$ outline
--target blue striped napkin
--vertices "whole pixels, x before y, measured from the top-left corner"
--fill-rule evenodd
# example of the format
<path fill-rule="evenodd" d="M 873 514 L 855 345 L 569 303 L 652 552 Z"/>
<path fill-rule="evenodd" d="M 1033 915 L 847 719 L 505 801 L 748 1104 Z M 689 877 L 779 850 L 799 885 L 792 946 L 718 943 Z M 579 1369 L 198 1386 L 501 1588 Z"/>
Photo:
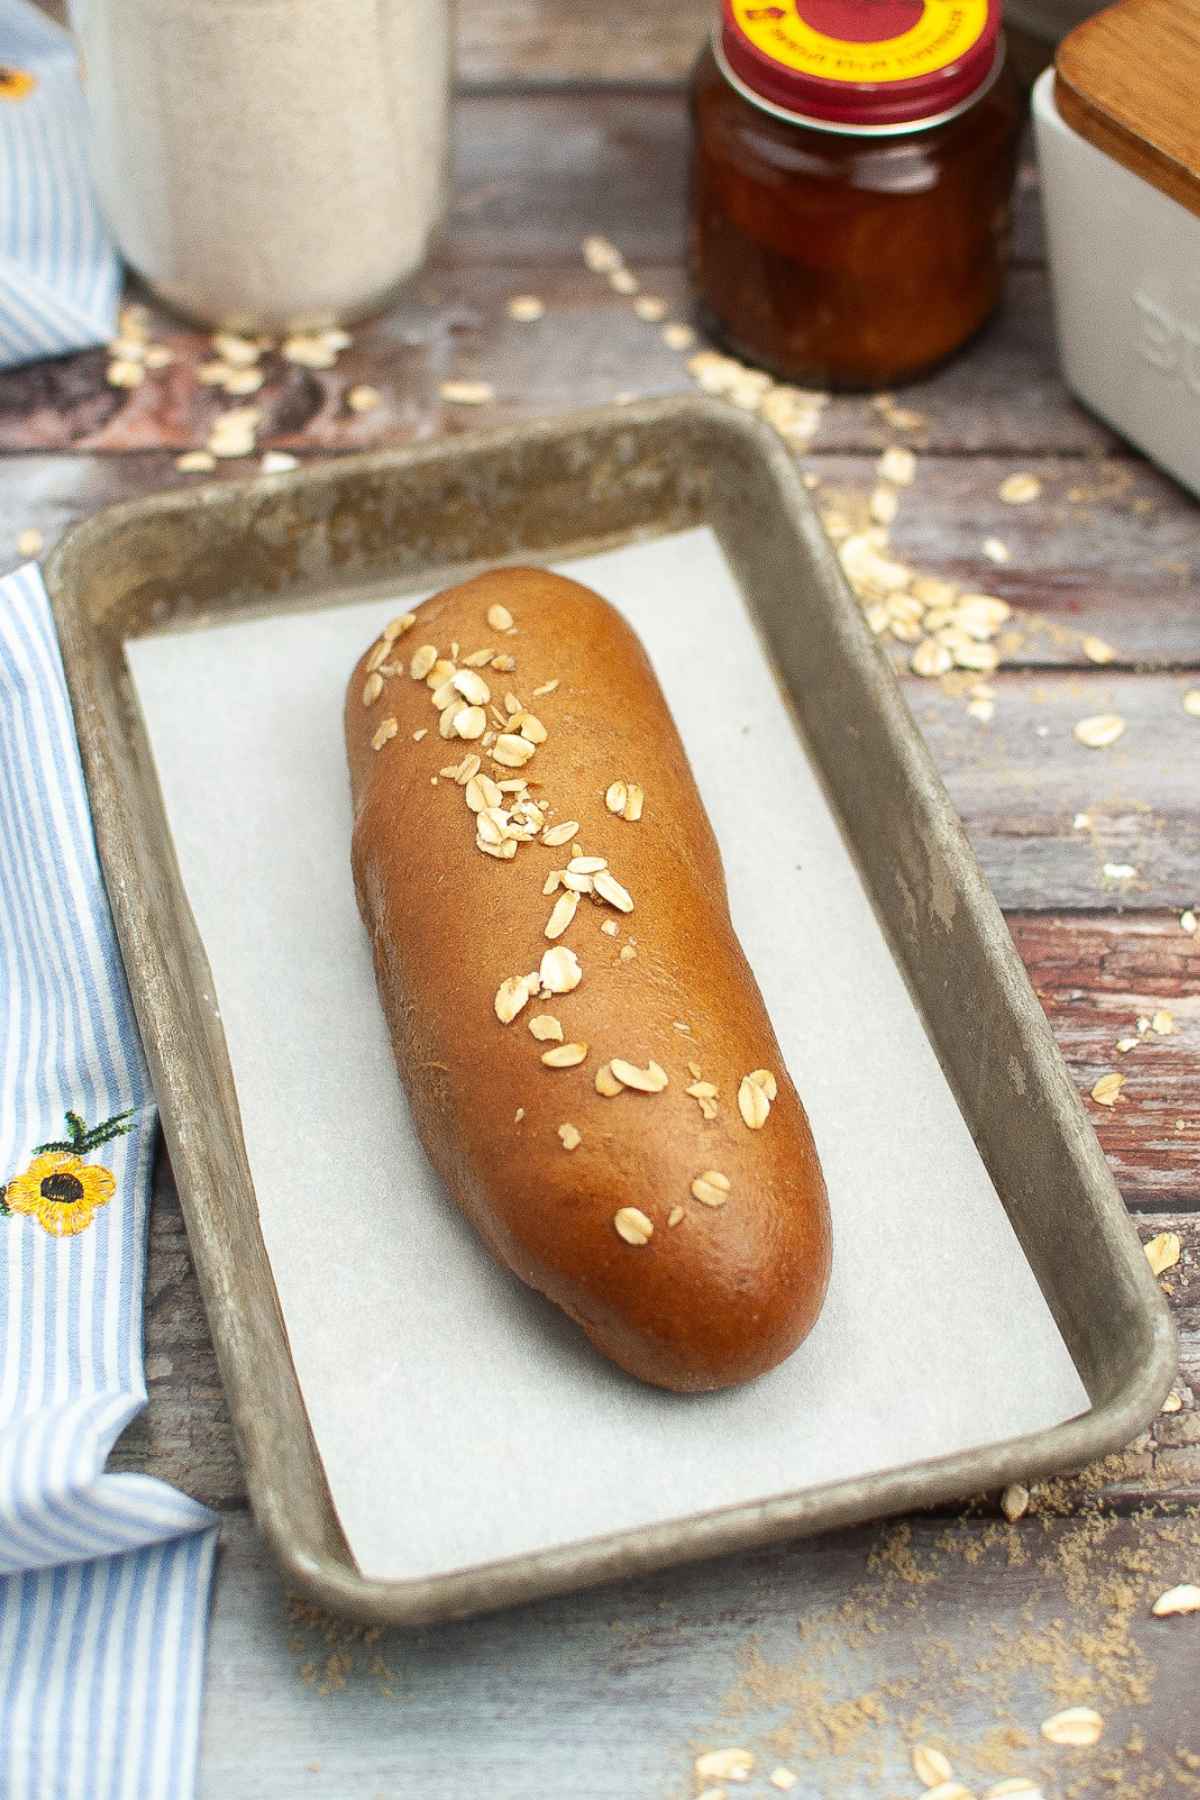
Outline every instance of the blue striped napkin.
<path fill-rule="evenodd" d="M 75 50 L 68 35 L 27 0 L 0 0 L 0 368 L 103 343 L 114 336 L 121 279 L 120 264 L 105 227 L 87 165 L 86 112 Z"/>
<path fill-rule="evenodd" d="M 185 1800 L 193 1788 L 207 1613 L 217 1534 L 212 1513 L 153 1478 L 103 1472 L 108 1451 L 147 1399 L 142 1366 L 142 1301 L 155 1110 L 94 848 L 89 810 L 48 600 L 37 568 L 30 564 L 0 583 L 0 1266 L 0 1797 L 17 1800 Z"/>

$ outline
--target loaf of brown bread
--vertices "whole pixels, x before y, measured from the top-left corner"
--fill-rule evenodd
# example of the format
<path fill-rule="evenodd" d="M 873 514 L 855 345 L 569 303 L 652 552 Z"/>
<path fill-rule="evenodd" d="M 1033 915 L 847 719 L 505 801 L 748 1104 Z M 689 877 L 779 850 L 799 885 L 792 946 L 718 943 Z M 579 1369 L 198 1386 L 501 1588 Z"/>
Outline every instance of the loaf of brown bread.
<path fill-rule="evenodd" d="M 393 1044 L 419 1136 L 450 1192 L 498 1259 L 578 1322 L 598 1349 L 636 1377 L 671 1390 L 707 1391 L 747 1381 L 787 1358 L 815 1323 L 828 1281 L 831 1237 L 825 1188 L 806 1115 L 786 1070 L 759 991 L 730 923 L 719 851 L 657 679 L 635 634 L 609 605 L 586 587 L 536 568 L 496 570 L 443 592 L 392 622 L 357 664 L 344 714 L 354 802 L 352 868 Z"/>

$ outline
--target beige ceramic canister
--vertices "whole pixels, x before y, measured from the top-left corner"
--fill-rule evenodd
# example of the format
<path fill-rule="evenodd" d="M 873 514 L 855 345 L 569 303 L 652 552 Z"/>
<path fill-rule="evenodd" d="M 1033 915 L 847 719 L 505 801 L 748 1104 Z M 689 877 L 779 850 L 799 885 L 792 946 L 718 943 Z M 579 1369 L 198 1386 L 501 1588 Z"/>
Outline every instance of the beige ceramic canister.
<path fill-rule="evenodd" d="M 451 0 L 72 0 L 72 22 L 79 43 L 90 112 L 93 163 L 104 209 L 125 258 L 169 306 L 206 323 L 245 330 L 327 325 L 377 309 L 422 262 L 446 201 L 452 42 Z"/>

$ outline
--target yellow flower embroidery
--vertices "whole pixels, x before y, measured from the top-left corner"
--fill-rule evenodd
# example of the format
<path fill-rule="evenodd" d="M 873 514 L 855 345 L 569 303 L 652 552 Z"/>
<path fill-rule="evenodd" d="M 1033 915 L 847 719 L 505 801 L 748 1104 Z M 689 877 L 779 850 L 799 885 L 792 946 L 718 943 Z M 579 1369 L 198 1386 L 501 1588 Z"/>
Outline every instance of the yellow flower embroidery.
<path fill-rule="evenodd" d="M 55 1236 L 75 1235 L 91 1223 L 96 1208 L 109 1202 L 115 1190 L 115 1177 L 102 1166 L 86 1164 L 74 1154 L 46 1153 L 35 1157 L 24 1173 L 14 1178 L 7 1186 L 5 1200 L 10 1212 L 32 1214 L 47 1232 Z"/>
<path fill-rule="evenodd" d="M 30 1166 L 0 1189 L 0 1213 L 29 1214 L 53 1237 L 74 1236 L 88 1227 L 97 1209 L 111 1201 L 117 1183 L 108 1168 L 84 1162 L 83 1157 L 101 1144 L 129 1131 L 132 1114 L 127 1112 L 88 1130 L 78 1113 L 66 1113 L 69 1138 L 36 1146 Z"/>
<path fill-rule="evenodd" d="M 0 100 L 22 100 L 36 87 L 36 78 L 33 74 L 10 65 L 0 64 Z"/>

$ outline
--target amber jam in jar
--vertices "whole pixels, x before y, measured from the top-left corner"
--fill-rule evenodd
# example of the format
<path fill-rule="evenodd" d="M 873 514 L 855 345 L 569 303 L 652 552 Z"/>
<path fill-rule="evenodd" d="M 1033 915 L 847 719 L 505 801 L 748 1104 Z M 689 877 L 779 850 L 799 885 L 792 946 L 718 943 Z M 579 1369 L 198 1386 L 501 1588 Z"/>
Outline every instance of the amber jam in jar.
<path fill-rule="evenodd" d="M 997 0 L 781 0 L 776 4 L 722 0 L 722 19 L 693 76 L 689 262 L 705 323 L 733 352 L 792 381 L 846 388 L 883 387 L 912 378 L 941 362 L 978 331 L 1000 299 L 1009 249 L 1012 190 L 1023 107 L 1016 82 L 1006 65 Z"/>

